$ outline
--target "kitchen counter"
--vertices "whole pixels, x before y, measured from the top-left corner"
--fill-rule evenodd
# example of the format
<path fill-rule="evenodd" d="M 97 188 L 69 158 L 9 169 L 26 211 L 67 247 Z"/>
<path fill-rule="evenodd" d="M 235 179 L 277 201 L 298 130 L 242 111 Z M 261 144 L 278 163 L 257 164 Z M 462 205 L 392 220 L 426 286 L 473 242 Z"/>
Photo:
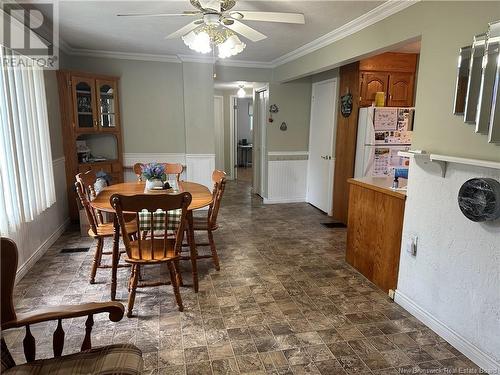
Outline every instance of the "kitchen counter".
<path fill-rule="evenodd" d="M 361 178 L 352 178 L 348 180 L 348 183 L 360 186 L 377 191 L 382 193 L 391 195 L 398 198 L 405 199 L 406 197 L 406 191 L 407 179 L 399 179 L 399 183 L 400 187 L 396 190 L 392 189 L 393 178 L 389 177 L 363 177 Z"/>
<path fill-rule="evenodd" d="M 385 292 L 396 289 L 399 264 L 404 211 L 406 196 L 406 190 L 393 190 L 391 187 L 393 178 L 388 177 L 365 177 L 348 180 L 350 190 L 349 197 L 348 225 L 346 252 L 346 261 Z M 400 182 L 405 180 L 400 178 Z"/>

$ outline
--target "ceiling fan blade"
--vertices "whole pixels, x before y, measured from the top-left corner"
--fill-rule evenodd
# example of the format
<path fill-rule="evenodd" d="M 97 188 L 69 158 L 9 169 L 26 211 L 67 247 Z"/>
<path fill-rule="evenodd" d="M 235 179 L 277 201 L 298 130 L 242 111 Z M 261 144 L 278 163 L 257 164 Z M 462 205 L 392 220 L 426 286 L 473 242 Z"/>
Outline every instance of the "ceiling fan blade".
<path fill-rule="evenodd" d="M 173 39 L 181 37 L 185 35 L 199 26 L 199 22 L 198 24 L 197 21 L 193 21 L 176 31 L 172 33 L 165 37 L 165 39 Z"/>
<path fill-rule="evenodd" d="M 226 25 L 224 26 L 235 32 L 254 42 L 256 42 L 267 38 L 267 36 L 252 28 L 236 20 L 233 21 L 235 22 L 231 25 Z"/>
<path fill-rule="evenodd" d="M 144 13 L 122 14 L 117 14 L 118 17 L 161 17 L 180 16 L 193 16 L 201 14 L 201 12 L 199 11 L 185 11 L 182 13 Z"/>
<path fill-rule="evenodd" d="M 251 21 L 277 22 L 284 23 L 305 24 L 305 18 L 303 14 L 297 13 L 266 12 L 254 11 L 236 11 L 230 13 L 231 18 L 240 19 Z M 244 17 L 239 18 L 241 14 Z"/>
<path fill-rule="evenodd" d="M 215 12 L 220 12 L 221 10 L 221 1 L 219 0 L 199 0 L 200 5 L 202 9 L 208 10 L 206 9 L 217 11 Z"/>

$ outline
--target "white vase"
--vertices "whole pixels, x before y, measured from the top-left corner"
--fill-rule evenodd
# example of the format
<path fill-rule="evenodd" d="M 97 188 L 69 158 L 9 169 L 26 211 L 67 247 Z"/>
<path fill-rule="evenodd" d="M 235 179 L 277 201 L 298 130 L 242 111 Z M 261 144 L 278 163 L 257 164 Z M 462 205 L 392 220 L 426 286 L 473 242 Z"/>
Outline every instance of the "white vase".
<path fill-rule="evenodd" d="M 152 190 L 156 188 L 163 188 L 163 181 L 159 179 L 153 179 L 151 180 L 147 180 L 146 183 L 146 190 Z"/>

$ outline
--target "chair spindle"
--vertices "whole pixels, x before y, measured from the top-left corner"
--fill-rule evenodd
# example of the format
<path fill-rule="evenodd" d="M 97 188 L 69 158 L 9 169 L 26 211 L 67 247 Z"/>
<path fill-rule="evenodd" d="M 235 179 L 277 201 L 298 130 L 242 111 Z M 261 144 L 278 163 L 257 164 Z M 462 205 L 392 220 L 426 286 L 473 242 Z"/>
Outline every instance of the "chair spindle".
<path fill-rule="evenodd" d="M 94 323 L 93 316 L 92 314 L 89 314 L 85 324 L 86 327 L 84 340 L 81 347 L 81 351 L 87 350 L 91 348 L 91 336 L 92 328 Z"/>
<path fill-rule="evenodd" d="M 26 325 L 26 333 L 25 337 L 23 341 L 23 346 L 25 357 L 27 362 L 33 362 L 35 359 L 36 350 L 35 343 L 35 339 L 31 333 L 29 325 Z"/>
<path fill-rule="evenodd" d="M 58 324 L 56 330 L 54 331 L 53 338 L 53 349 L 54 357 L 59 357 L 62 355 L 64 344 L 65 333 L 62 327 L 62 320 L 58 318 Z"/>

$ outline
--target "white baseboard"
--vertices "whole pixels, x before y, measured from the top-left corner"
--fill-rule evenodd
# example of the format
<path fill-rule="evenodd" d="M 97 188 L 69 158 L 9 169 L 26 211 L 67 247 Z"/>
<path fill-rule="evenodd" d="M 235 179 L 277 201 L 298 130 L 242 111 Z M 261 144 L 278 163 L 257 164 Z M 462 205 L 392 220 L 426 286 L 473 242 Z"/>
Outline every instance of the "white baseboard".
<path fill-rule="evenodd" d="M 495 373 L 500 372 L 500 363 L 490 356 L 482 351 L 476 346 L 449 327 L 444 323 L 429 313 L 409 298 L 397 290 L 395 291 L 395 302 L 401 306 L 409 312 L 442 337 L 472 361 L 483 369 L 491 373 Z"/>
<path fill-rule="evenodd" d="M 299 203 L 306 202 L 306 201 L 305 197 L 293 197 L 289 198 L 264 198 L 263 201 L 264 204 L 273 204 L 292 203 Z"/>
<path fill-rule="evenodd" d="M 70 218 L 67 218 L 44 242 L 40 245 L 24 264 L 19 267 L 16 274 L 16 283 L 23 278 L 32 267 L 46 252 L 56 241 L 65 231 L 68 227 L 70 223 Z"/>

